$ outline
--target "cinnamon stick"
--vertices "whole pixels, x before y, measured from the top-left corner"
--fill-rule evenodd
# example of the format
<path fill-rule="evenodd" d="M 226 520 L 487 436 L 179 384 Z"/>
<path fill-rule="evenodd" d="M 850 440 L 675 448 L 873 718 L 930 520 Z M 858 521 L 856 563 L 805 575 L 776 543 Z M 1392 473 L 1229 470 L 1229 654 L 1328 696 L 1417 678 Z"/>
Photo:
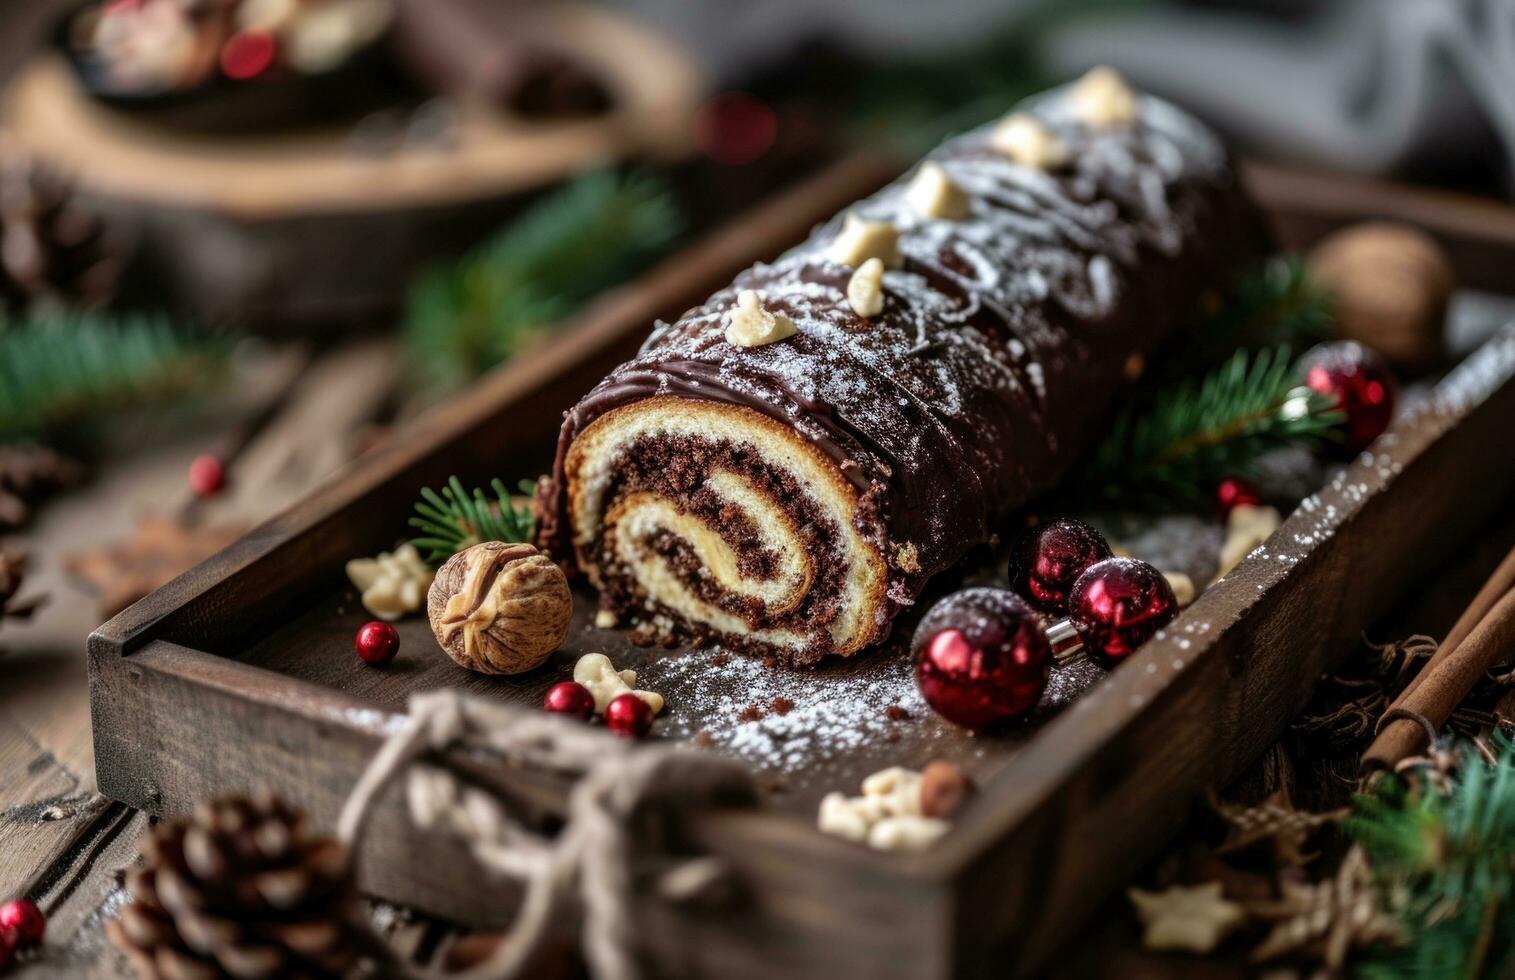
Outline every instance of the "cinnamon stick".
<path fill-rule="evenodd" d="M 1458 644 L 1438 665 L 1428 663 L 1420 676 L 1420 681 L 1396 707 L 1407 713 L 1423 716 L 1436 730 L 1442 726 L 1484 673 L 1515 645 L 1515 590 L 1507 590 Z M 1361 764 L 1364 769 L 1389 768 L 1426 747 L 1427 731 L 1414 717 L 1395 717 L 1384 726 L 1362 757 Z"/>
<path fill-rule="evenodd" d="M 1500 563 L 1432 655 L 1406 687 L 1391 704 L 1391 708 L 1403 707 L 1406 700 L 1431 673 L 1458 647 L 1501 597 L 1515 587 L 1515 549 L 1512 549 Z"/>

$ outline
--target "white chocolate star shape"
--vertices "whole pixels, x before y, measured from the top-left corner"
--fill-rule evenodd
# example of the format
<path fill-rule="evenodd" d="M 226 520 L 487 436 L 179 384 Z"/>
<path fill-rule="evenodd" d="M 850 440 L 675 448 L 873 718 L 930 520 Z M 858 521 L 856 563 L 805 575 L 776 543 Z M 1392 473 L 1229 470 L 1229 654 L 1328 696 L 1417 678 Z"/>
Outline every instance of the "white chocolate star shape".
<path fill-rule="evenodd" d="M 1049 170 L 1062 166 L 1067 160 L 1067 151 L 1061 140 L 1040 119 L 1027 113 L 1013 113 L 998 124 L 990 135 L 991 146 L 1017 164 L 1034 169 Z"/>
<path fill-rule="evenodd" d="M 1082 122 L 1097 128 L 1107 128 L 1129 124 L 1137 118 L 1139 109 L 1137 95 L 1118 72 L 1106 66 L 1100 66 L 1089 71 L 1074 85 L 1069 97 L 1073 113 Z"/>
<path fill-rule="evenodd" d="M 1226 936 L 1246 919 L 1242 906 L 1224 899 L 1222 882 L 1211 882 L 1194 887 L 1175 886 L 1158 893 L 1131 888 L 1127 894 L 1144 926 L 1143 945 L 1152 950 L 1176 949 L 1202 953 L 1212 952 Z"/>
<path fill-rule="evenodd" d="M 967 216 L 969 208 L 969 197 L 948 175 L 940 164 L 929 161 L 922 164 L 906 192 L 907 199 L 913 208 L 924 217 L 948 220 L 959 220 Z"/>

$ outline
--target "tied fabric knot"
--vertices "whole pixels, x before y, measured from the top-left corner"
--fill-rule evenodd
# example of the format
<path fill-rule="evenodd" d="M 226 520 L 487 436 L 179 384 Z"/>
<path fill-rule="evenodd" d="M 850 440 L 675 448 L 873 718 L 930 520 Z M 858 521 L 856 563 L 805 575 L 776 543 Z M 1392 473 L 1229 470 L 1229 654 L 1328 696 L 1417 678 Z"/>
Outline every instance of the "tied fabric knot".
<path fill-rule="evenodd" d="M 377 801 L 402 777 L 407 810 L 417 828 L 446 832 L 465 842 L 481 868 L 525 883 L 525 897 L 510 932 L 486 959 L 461 973 L 445 974 L 453 980 L 501 980 L 519 975 L 546 930 L 552 909 L 575 892 L 583 911 L 582 938 L 591 972 L 603 980 L 633 980 L 636 976 L 631 908 L 633 899 L 629 818 L 652 807 L 753 805 L 758 792 L 749 772 L 734 763 L 701 753 L 654 745 L 634 745 L 565 718 L 511 707 L 449 689 L 411 697 L 407 724 L 384 744 L 352 790 L 339 819 L 338 837 L 354 856 Z M 532 832 L 492 794 L 464 782 L 440 765 L 414 765 L 422 756 L 456 746 L 495 755 L 512 764 L 578 777 L 569 793 L 565 825 L 554 839 Z M 716 858 L 702 857 L 673 862 L 656 883 L 656 894 L 670 901 L 684 901 L 709 892 L 725 877 L 726 867 Z M 439 973 L 411 970 L 414 976 L 441 977 Z"/>

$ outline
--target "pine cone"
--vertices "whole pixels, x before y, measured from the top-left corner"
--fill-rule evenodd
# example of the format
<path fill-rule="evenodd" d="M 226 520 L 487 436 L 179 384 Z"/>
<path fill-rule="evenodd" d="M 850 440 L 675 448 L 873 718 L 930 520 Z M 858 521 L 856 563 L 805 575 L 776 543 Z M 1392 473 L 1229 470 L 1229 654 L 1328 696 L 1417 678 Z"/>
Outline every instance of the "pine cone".
<path fill-rule="evenodd" d="M 21 619 L 29 617 L 46 600 L 41 596 L 23 600 L 16 598 L 24 583 L 26 567 L 26 557 L 18 552 L 0 547 L 0 621 L 10 618 Z"/>
<path fill-rule="evenodd" d="M 122 261 L 118 246 L 100 216 L 78 202 L 71 183 L 53 171 L 16 160 L 0 171 L 0 300 L 9 306 L 25 305 L 38 298 L 51 297 L 86 306 L 98 305 L 113 294 Z"/>
<path fill-rule="evenodd" d="M 304 817 L 264 792 L 253 799 L 234 796 L 201 804 L 189 820 L 159 823 L 142 843 L 143 861 L 126 872 L 126 884 L 133 901 L 105 925 L 111 941 L 129 957 L 143 980 L 213 980 L 217 978 L 332 978 L 346 976 L 358 962 L 361 942 L 349 914 L 354 892 L 343 848 L 334 840 L 307 836 Z"/>
<path fill-rule="evenodd" d="M 79 465 L 43 447 L 11 445 L 0 445 L 0 531 L 21 527 L 30 517 L 32 504 L 54 491 L 70 487 L 79 480 L 81 474 Z"/>

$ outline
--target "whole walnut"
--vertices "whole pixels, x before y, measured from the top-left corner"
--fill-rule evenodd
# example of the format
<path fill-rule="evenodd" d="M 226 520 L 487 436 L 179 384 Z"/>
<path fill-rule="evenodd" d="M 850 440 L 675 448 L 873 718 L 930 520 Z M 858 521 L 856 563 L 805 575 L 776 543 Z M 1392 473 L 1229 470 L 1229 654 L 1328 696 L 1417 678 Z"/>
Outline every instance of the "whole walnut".
<path fill-rule="evenodd" d="M 490 541 L 475 545 L 451 557 L 438 571 L 428 593 L 427 610 L 431 626 L 441 646 L 460 666 L 486 674 L 518 674 L 537 667 L 560 646 L 568 633 L 572 610 L 572 596 L 564 574 L 557 565 L 531 545 Z"/>
<path fill-rule="evenodd" d="M 1311 272 L 1315 282 L 1333 295 L 1337 320 L 1336 332 L 1345 339 L 1355 340 L 1377 351 L 1401 369 L 1414 372 L 1434 366 L 1443 356 L 1447 308 L 1455 286 L 1455 274 L 1446 253 L 1434 239 L 1415 228 L 1388 222 L 1370 222 L 1350 226 L 1324 239 L 1310 254 Z"/>

